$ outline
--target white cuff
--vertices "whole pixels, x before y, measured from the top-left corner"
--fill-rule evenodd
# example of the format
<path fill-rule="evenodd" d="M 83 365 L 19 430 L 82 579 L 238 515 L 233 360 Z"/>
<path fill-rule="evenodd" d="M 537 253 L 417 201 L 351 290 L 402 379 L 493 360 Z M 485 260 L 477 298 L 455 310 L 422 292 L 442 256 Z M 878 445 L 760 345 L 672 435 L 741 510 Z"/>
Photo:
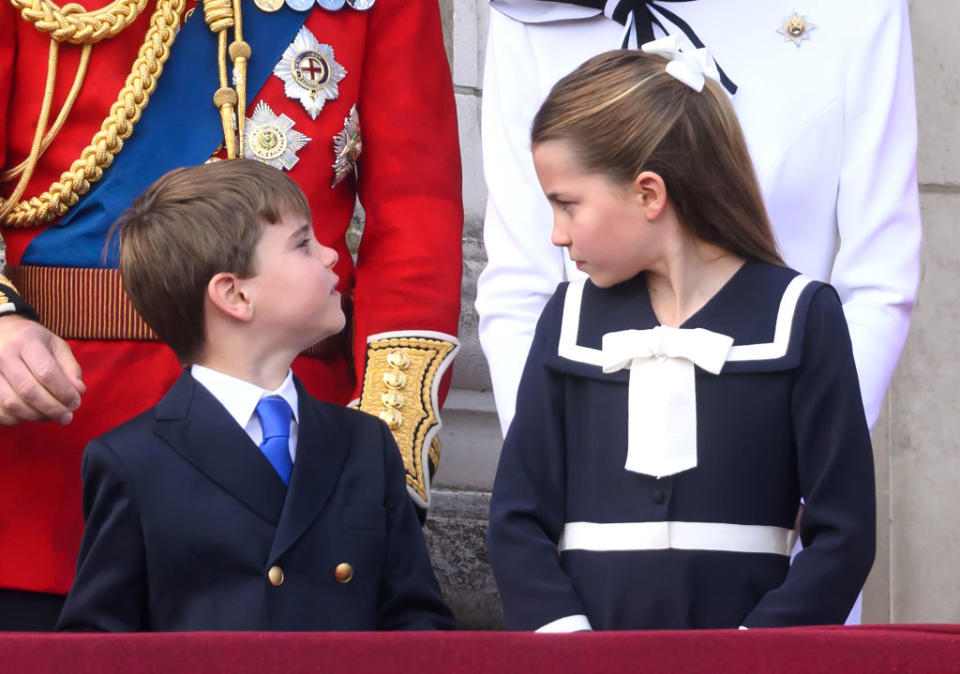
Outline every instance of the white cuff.
<path fill-rule="evenodd" d="M 568 616 L 555 620 L 535 630 L 536 633 L 563 633 L 579 631 L 592 631 L 592 628 L 587 617 L 582 614 Z"/>

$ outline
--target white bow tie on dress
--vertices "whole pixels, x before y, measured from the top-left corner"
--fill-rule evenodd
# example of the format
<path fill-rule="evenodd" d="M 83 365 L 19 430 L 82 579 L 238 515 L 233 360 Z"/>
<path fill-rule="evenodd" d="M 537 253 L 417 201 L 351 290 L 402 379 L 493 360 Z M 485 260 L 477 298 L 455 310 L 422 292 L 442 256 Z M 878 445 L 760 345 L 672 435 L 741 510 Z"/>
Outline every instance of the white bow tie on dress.
<path fill-rule="evenodd" d="M 665 37 L 643 44 L 640 49 L 645 53 L 659 55 L 670 60 L 666 67 L 666 72 L 698 92 L 702 91 L 706 77 L 721 82 L 719 70 L 713 58 L 705 47 L 691 51 L 682 51 L 680 47 L 681 41 L 677 35 L 669 35 Z"/>
<path fill-rule="evenodd" d="M 697 467 L 697 438 L 695 366 L 716 375 L 721 371 L 733 342 L 731 337 L 700 328 L 686 329 L 658 326 L 647 330 L 626 330 L 604 334 L 602 342 L 603 372 L 610 373 L 629 368 L 628 401 L 628 443 L 625 469 L 659 478 Z"/>

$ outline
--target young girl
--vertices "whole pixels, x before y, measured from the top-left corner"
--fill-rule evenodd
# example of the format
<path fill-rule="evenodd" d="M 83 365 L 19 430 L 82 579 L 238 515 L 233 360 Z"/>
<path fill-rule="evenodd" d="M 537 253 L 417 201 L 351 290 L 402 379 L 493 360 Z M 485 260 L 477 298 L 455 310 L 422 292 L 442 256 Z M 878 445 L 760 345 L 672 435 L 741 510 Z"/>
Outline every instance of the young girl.
<path fill-rule="evenodd" d="M 490 506 L 489 555 L 510 629 L 545 630 L 768 627 L 843 622 L 871 568 L 875 545 L 875 508 L 872 454 L 847 330 L 836 291 L 782 265 L 737 119 L 705 52 L 680 53 L 670 38 L 643 46 L 648 53 L 621 50 L 596 56 L 556 84 L 534 120 L 531 142 L 537 175 L 554 211 L 553 244 L 564 247 L 590 280 L 561 284 L 541 316 L 520 386 L 516 414 L 505 441 Z M 805 502 L 798 525 L 804 549 L 789 563 L 800 500 Z"/>

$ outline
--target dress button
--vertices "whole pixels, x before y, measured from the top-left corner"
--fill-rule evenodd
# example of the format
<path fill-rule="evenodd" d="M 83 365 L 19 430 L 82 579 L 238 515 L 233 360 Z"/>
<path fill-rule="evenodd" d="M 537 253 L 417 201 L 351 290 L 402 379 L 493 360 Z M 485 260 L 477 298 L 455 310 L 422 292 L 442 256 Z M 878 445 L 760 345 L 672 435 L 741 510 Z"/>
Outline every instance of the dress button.
<path fill-rule="evenodd" d="M 651 494 L 652 500 L 655 504 L 660 505 L 664 503 L 665 499 L 665 495 L 663 491 L 659 489 L 654 489 Z"/>
<path fill-rule="evenodd" d="M 268 579 L 271 584 L 275 586 L 280 586 L 284 581 L 284 574 L 282 569 L 278 566 L 272 566 L 268 572 Z"/>
<path fill-rule="evenodd" d="M 337 565 L 335 569 L 335 578 L 338 582 L 343 584 L 348 583 L 352 580 L 354 571 L 352 566 L 348 563 L 343 562 Z"/>

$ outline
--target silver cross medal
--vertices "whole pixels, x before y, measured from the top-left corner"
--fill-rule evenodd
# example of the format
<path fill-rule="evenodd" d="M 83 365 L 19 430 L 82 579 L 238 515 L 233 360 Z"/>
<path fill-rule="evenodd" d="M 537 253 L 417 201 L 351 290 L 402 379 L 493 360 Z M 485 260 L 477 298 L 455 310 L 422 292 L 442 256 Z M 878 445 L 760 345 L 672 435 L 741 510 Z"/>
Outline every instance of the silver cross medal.
<path fill-rule="evenodd" d="M 347 74 L 345 68 L 335 60 L 333 48 L 329 45 L 320 43 L 308 28 L 302 27 L 291 45 L 286 49 L 281 59 L 274 68 L 274 74 L 284 82 L 284 90 L 287 97 L 300 101 L 312 119 L 316 119 L 327 100 L 335 100 L 339 94 L 338 84 Z"/>

